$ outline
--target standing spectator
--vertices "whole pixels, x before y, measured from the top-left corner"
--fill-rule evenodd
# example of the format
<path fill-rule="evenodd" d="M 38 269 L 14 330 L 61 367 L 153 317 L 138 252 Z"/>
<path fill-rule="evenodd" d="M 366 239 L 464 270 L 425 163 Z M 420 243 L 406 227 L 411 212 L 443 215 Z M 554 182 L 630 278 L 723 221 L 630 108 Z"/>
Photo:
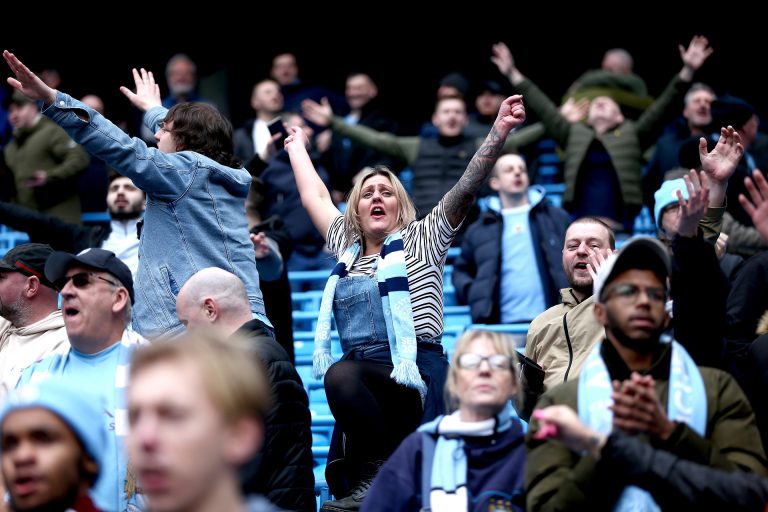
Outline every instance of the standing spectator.
<path fill-rule="evenodd" d="M 120 90 L 140 109 L 146 111 L 145 123 L 154 130 L 159 148 L 148 148 L 142 140 L 131 138 L 95 111 L 67 95 L 49 88 L 12 54 L 6 51 L 2 54 L 17 77 L 9 82 L 16 88 L 44 102 L 46 115 L 65 128 L 69 134 L 124 175 L 129 177 L 149 196 L 140 249 L 140 265 L 137 277 L 137 288 L 140 298 L 137 302 L 134 329 L 148 337 L 177 334 L 183 329 L 175 314 L 175 302 L 179 289 L 199 267 L 215 266 L 232 271 L 245 282 L 254 316 L 270 329 L 258 283 L 258 273 L 244 213 L 251 178 L 233 155 L 231 124 L 215 108 L 203 103 L 182 103 L 169 110 L 160 106 L 160 93 L 152 73 L 133 71 L 137 94 L 124 87 Z"/>
<path fill-rule="evenodd" d="M 561 251 L 570 219 L 568 213 L 546 201 L 544 187 L 530 186 L 526 164 L 520 156 L 509 154 L 499 158 L 491 173 L 490 188 L 497 192 L 501 205 L 499 211 L 490 209 L 468 228 L 463 241 L 461 254 L 454 263 L 453 281 L 459 303 L 471 305 L 472 322 L 489 324 L 502 323 L 529 322 L 545 310 L 559 302 L 559 290 L 568 286 L 563 269 Z"/>
<path fill-rule="evenodd" d="M 3 148 L 6 163 L 13 173 L 16 189 L 16 197 L 14 202 L 47 214 L 53 215 L 66 222 L 77 224 L 81 224 L 81 210 L 77 187 L 78 175 L 85 170 L 89 162 L 89 156 L 55 123 L 41 115 L 38 107 L 33 99 L 16 89 L 11 96 L 8 106 L 9 119 L 14 128 L 13 139 Z"/>

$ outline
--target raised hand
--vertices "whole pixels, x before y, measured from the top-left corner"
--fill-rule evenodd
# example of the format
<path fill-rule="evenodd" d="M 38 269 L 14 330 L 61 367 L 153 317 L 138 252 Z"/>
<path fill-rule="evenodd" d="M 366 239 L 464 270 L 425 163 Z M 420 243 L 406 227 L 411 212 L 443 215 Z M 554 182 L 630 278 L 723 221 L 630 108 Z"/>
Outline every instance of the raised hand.
<path fill-rule="evenodd" d="M 493 45 L 492 50 L 493 54 L 491 58 L 492 63 L 496 65 L 499 70 L 504 76 L 508 76 L 514 67 L 514 59 L 508 46 L 504 42 L 500 42 Z"/>
<path fill-rule="evenodd" d="M 303 148 L 305 153 L 309 143 L 308 137 L 300 127 L 295 126 L 293 127 L 288 127 L 289 134 L 284 143 L 284 147 L 286 151 L 290 152 L 299 148 Z"/>
<path fill-rule="evenodd" d="M 693 71 L 697 71 L 712 53 L 713 49 L 709 46 L 709 42 L 707 38 L 703 36 L 694 36 L 691 41 L 687 49 L 680 45 L 679 46 L 680 55 L 685 67 L 686 67 Z"/>
<path fill-rule="evenodd" d="M 589 264 L 587 265 L 587 269 L 593 281 L 595 280 L 598 272 L 608 257 L 618 251 L 607 248 L 605 249 L 593 249 L 588 256 Z"/>
<path fill-rule="evenodd" d="M 590 103 L 587 98 L 582 98 L 577 101 L 572 97 L 560 106 L 560 114 L 571 124 L 576 123 L 586 118 L 589 110 Z"/>
<path fill-rule="evenodd" d="M 320 104 L 310 99 L 305 99 L 301 104 L 303 114 L 305 118 L 316 125 L 324 127 L 330 125 L 333 114 L 332 108 L 327 98 L 322 98 Z"/>
<path fill-rule="evenodd" d="M 739 194 L 739 201 L 752 220 L 754 225 L 764 240 L 768 241 L 768 183 L 760 170 L 754 169 L 752 178 L 746 177 L 744 183 L 749 193 L 751 200 L 746 198 L 744 194 Z"/>
<path fill-rule="evenodd" d="M 142 67 L 139 72 L 135 67 L 132 71 L 134 79 L 136 91 L 135 93 L 126 87 L 121 85 L 120 90 L 131 102 L 135 106 L 139 109 L 145 112 L 154 107 L 161 105 L 161 98 L 159 86 L 155 81 L 154 76 L 152 72 L 148 72 Z"/>
<path fill-rule="evenodd" d="M 520 125 L 525 121 L 525 109 L 521 95 L 514 95 L 504 100 L 500 107 L 494 127 L 505 130 L 504 136 L 510 131 Z"/>
<path fill-rule="evenodd" d="M 744 150 L 739 133 L 730 125 L 726 128 L 721 128 L 720 136 L 716 145 L 711 152 L 707 152 L 707 145 L 706 140 L 703 136 L 699 141 L 699 153 L 702 166 L 702 171 L 707 174 L 712 182 L 726 183 L 732 174 L 742 157 Z"/>
<path fill-rule="evenodd" d="M 25 65 L 11 52 L 4 50 L 3 57 L 16 77 L 7 77 L 7 83 L 28 97 L 34 100 L 40 100 L 49 105 L 55 101 L 56 91 L 47 85 Z"/>
<path fill-rule="evenodd" d="M 688 201 L 684 200 L 681 190 L 676 191 L 679 207 L 676 214 L 678 217 L 678 234 L 684 237 L 695 237 L 698 232 L 698 227 L 699 221 L 705 216 L 709 203 L 709 181 L 707 175 L 702 171 L 700 180 L 698 174 L 692 169 L 689 174 L 683 177 L 688 191 Z"/>

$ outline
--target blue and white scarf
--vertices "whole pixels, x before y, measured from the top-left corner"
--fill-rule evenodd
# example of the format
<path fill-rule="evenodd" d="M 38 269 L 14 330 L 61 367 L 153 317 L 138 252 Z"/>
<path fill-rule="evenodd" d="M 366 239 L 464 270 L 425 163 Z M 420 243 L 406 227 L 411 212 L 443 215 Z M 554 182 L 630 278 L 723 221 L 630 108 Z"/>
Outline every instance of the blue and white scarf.
<path fill-rule="evenodd" d="M 696 364 L 684 348 L 677 341 L 672 341 L 672 348 L 667 415 L 669 419 L 686 423 L 695 431 L 703 436 L 706 430 L 707 414 L 707 404 L 706 391 L 703 380 Z M 613 390 L 610 376 L 600 353 L 601 343 L 594 346 L 588 357 L 579 377 L 578 390 L 578 410 L 580 418 L 586 425 L 603 434 L 609 434 L 612 429 L 612 412 L 609 408 L 612 403 L 611 395 Z M 613 509 L 618 512 L 633 511 L 660 511 L 651 494 L 635 486 L 626 486 Z"/>
<path fill-rule="evenodd" d="M 416 364 L 417 346 L 410 293 L 408 283 L 403 240 L 399 230 L 388 236 L 385 240 L 377 261 L 377 280 L 386 322 L 387 334 L 394 369 L 391 376 L 396 382 L 419 391 L 423 403 L 427 391 Z M 313 355 L 313 376 L 320 380 L 334 361 L 331 354 L 331 319 L 333 300 L 337 283 L 341 277 L 345 277 L 360 253 L 361 243 L 357 241 L 346 250 L 332 271 L 322 296 L 315 337 L 315 347 Z"/>
<path fill-rule="evenodd" d="M 508 402 L 506 407 L 494 417 L 487 420 L 476 422 L 465 422 L 460 419 L 459 410 L 448 416 L 440 416 L 418 428 L 419 432 L 440 434 L 436 442 L 432 464 L 429 502 L 431 510 L 438 511 L 444 510 L 459 511 L 468 511 L 467 470 L 467 459 L 462 436 L 483 437 L 508 430 L 512 427 L 512 406 Z M 431 462 L 423 460 L 423 465 Z"/>

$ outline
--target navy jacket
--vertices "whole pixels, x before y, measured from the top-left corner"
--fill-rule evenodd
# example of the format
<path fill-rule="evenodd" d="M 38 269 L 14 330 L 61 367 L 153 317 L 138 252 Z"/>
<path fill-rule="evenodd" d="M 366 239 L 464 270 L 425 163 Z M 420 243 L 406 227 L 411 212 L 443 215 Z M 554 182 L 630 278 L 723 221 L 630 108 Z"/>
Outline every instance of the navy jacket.
<path fill-rule="evenodd" d="M 459 304 L 470 304 L 473 323 L 500 323 L 499 299 L 501 264 L 501 241 L 503 226 L 503 221 L 500 213 L 490 210 L 485 213 L 467 229 L 464 239 L 460 256 L 456 259 L 452 278 Z M 537 265 L 545 296 L 546 308 L 560 303 L 559 289 L 569 287 L 562 265 L 562 251 L 564 244 L 565 233 L 570 222 L 570 218 L 567 212 L 551 204 L 546 198 L 542 198 L 529 212 L 530 229 L 536 257 Z"/>

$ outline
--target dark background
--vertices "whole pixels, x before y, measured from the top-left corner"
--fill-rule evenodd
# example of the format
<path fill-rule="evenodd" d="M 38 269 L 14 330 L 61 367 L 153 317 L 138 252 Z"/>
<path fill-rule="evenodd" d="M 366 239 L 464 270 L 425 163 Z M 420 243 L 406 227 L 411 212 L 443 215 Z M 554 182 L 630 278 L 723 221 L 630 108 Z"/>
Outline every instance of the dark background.
<path fill-rule="evenodd" d="M 351 11 L 335 5 L 330 13 L 313 6 L 316 12 L 306 13 L 306 7 L 286 3 L 276 14 L 250 11 L 225 9 L 148 23 L 149 15 L 126 12 L 124 27 L 105 24 L 105 19 L 87 20 L 35 20 L 34 31 L 8 23 L 0 35 L 0 47 L 10 49 L 34 69 L 57 68 L 63 76 L 62 90 L 77 96 L 96 92 L 106 100 L 107 116 L 115 120 L 127 119 L 132 113 L 117 87 L 131 84 L 130 67 L 143 66 L 160 76 L 163 95 L 168 92 L 162 79 L 166 60 L 176 52 L 185 52 L 197 62 L 199 76 L 227 91 L 230 115 L 236 127 L 253 114 L 248 104 L 252 83 L 267 75 L 272 55 L 285 50 L 296 52 L 304 82 L 325 85 L 342 92 L 346 72 L 363 69 L 373 75 L 391 115 L 412 129 L 431 115 L 437 82 L 449 71 L 462 71 L 475 83 L 496 73 L 489 60 L 491 44 L 502 39 L 510 46 L 521 71 L 558 99 L 572 81 L 588 68 L 598 68 L 606 48 L 626 47 L 635 57 L 635 71 L 646 80 L 651 95 L 657 96 L 674 73 L 681 68 L 677 44 L 687 45 L 694 33 L 708 36 L 715 52 L 695 79 L 711 84 L 718 94 L 731 93 L 749 100 L 763 115 L 768 109 L 764 83 L 766 55 L 765 28 L 759 19 L 744 12 L 741 6 L 720 5 L 715 9 L 689 4 L 675 6 L 690 13 L 672 16 L 661 4 L 623 5 L 637 14 L 619 17 L 612 11 L 573 4 L 546 4 L 526 13 L 508 6 L 497 8 L 478 3 L 464 3 L 463 13 L 443 10 L 432 18 L 412 18 L 410 8 L 369 4 L 365 16 L 350 16 Z M 304 10 L 301 21 L 291 17 Z M 30 12 L 20 21 L 31 23 Z"/>

